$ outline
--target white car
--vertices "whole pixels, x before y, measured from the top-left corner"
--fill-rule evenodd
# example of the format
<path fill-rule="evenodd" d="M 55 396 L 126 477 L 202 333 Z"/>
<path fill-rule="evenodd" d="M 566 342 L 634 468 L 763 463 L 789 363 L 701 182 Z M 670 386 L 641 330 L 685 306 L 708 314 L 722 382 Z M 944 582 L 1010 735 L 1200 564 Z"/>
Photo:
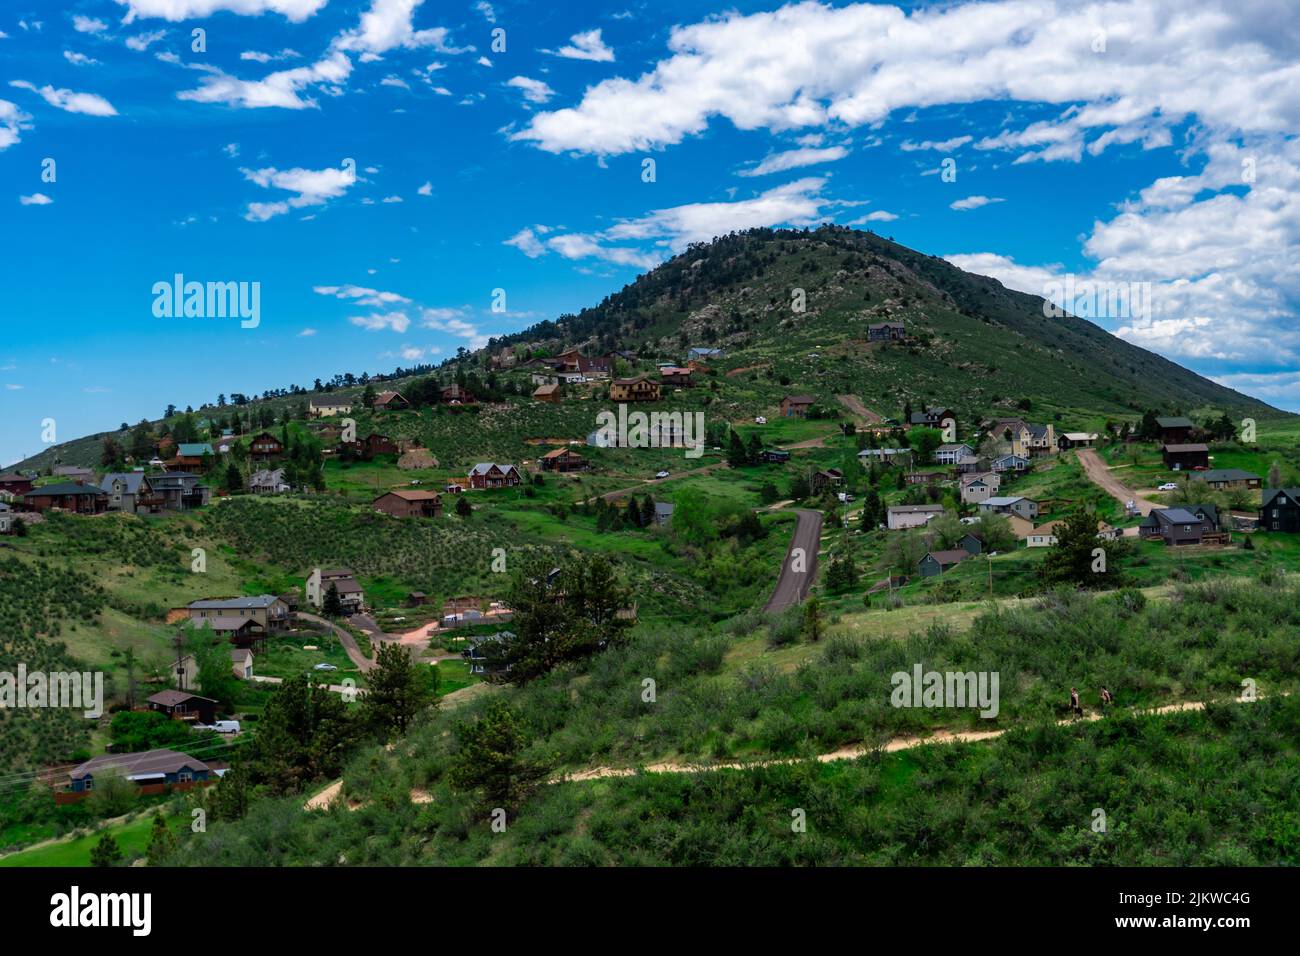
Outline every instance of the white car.
<path fill-rule="evenodd" d="M 1157 491 L 1172 491 L 1177 490 L 1178 486 L 1175 482 L 1167 482 L 1158 486 Z"/>
<path fill-rule="evenodd" d="M 767 425 L 767 419 L 763 416 L 759 416 L 755 418 L 755 423 L 761 425 Z"/>
<path fill-rule="evenodd" d="M 326 662 L 315 664 L 313 669 L 319 671 L 334 671 L 338 670 L 337 666 Z"/>
<path fill-rule="evenodd" d="M 670 472 L 664 470 L 656 473 L 655 476 L 656 479 L 665 479 L 670 477 Z"/>

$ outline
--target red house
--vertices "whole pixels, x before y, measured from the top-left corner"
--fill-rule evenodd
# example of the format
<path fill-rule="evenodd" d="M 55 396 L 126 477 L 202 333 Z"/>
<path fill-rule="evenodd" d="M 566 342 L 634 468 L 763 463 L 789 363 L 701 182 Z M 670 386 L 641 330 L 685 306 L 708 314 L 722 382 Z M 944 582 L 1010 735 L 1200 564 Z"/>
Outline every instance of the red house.
<path fill-rule="evenodd" d="M 479 463 L 472 468 L 468 476 L 469 486 L 474 489 L 486 489 L 518 486 L 522 480 L 521 476 L 517 469 L 511 464 L 502 465 L 491 463 Z"/>
<path fill-rule="evenodd" d="M 29 478 L 17 473 L 0 475 L 0 491 L 7 492 L 16 495 L 23 495 L 32 490 L 33 482 Z"/>
<path fill-rule="evenodd" d="M 41 486 L 26 493 L 23 497 L 25 507 L 30 510 L 42 512 L 52 508 L 58 508 L 82 514 L 99 514 L 105 512 L 108 506 L 108 494 L 97 486 L 72 483 L 63 483 Z"/>
<path fill-rule="evenodd" d="M 284 447 L 282 443 L 267 431 L 252 437 L 250 445 L 250 456 L 254 461 L 263 462 L 282 456 L 284 452 Z"/>

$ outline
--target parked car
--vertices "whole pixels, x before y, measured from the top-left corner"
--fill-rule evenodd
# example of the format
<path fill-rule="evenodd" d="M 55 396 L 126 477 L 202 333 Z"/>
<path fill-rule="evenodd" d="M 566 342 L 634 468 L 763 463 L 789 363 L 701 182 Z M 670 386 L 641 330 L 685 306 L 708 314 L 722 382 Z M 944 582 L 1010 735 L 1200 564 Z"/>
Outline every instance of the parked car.
<path fill-rule="evenodd" d="M 755 418 L 755 423 L 761 425 L 767 425 L 767 419 L 763 416 L 759 416 Z"/>
<path fill-rule="evenodd" d="M 670 477 L 670 472 L 665 470 L 661 470 L 655 474 L 655 479 L 665 479 Z"/>
<path fill-rule="evenodd" d="M 313 669 L 319 671 L 334 671 L 339 670 L 337 666 L 326 662 L 322 662 L 314 665 Z"/>
<path fill-rule="evenodd" d="M 1178 486 L 1175 482 L 1167 482 L 1158 486 L 1157 491 L 1170 491 L 1177 490 Z"/>

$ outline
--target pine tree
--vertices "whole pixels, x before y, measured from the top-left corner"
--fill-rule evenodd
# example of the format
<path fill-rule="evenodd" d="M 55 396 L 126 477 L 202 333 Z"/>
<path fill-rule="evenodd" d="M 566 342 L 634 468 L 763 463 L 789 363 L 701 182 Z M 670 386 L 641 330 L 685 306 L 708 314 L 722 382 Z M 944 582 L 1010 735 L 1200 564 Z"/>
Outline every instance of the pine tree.
<path fill-rule="evenodd" d="M 456 511 L 457 515 L 463 518 L 467 518 L 471 516 L 473 512 L 472 506 L 467 496 L 463 494 L 457 497 Z"/>
<path fill-rule="evenodd" d="M 485 806 L 511 809 L 519 805 L 541 777 L 544 771 L 522 757 L 529 741 L 519 716 L 505 701 L 498 697 L 491 701 L 477 720 L 456 726 L 459 749 L 450 768 L 449 777 L 452 786 L 460 791 L 477 790 L 482 792 Z"/>
<path fill-rule="evenodd" d="M 376 667 L 367 673 L 368 691 L 362 702 L 362 715 L 369 726 L 385 736 L 394 731 L 400 735 L 405 733 L 411 721 L 434 701 L 434 686 L 425 678 L 429 675 L 436 677 L 436 670 L 426 667 L 416 668 L 406 647 L 392 642 L 380 646 L 376 659 Z"/>
<path fill-rule="evenodd" d="M 343 614 L 343 608 L 340 595 L 336 584 L 331 582 L 324 599 L 322 610 L 325 616 L 329 618 L 337 618 Z"/>
<path fill-rule="evenodd" d="M 151 866 L 159 865 L 177 850 L 178 844 L 175 836 L 168 827 L 164 818 L 160 812 L 155 812 L 150 840 L 146 853 L 147 862 Z"/>
<path fill-rule="evenodd" d="M 111 867 L 120 863 L 123 858 L 123 853 L 113 834 L 106 829 L 90 852 L 90 866 L 102 868 Z"/>

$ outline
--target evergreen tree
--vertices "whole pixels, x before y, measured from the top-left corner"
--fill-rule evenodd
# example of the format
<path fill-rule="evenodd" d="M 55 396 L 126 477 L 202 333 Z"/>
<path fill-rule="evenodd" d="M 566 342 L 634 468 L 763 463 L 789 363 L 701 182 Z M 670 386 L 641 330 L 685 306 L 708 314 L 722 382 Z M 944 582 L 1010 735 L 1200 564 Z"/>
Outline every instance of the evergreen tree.
<path fill-rule="evenodd" d="M 456 510 L 457 515 L 463 518 L 467 518 L 472 515 L 473 509 L 467 495 L 462 494 L 457 497 Z"/>
<path fill-rule="evenodd" d="M 176 851 L 178 844 L 176 838 L 167 825 L 161 812 L 155 811 L 150 839 L 146 852 L 146 858 L 149 866 L 156 866 L 162 863 Z"/>
<path fill-rule="evenodd" d="M 337 618 L 343 614 L 343 608 L 340 595 L 336 584 L 331 582 L 324 598 L 322 610 L 324 615 L 328 618 Z"/>
<path fill-rule="evenodd" d="M 106 829 L 92 849 L 90 855 L 90 863 L 92 867 L 103 868 L 115 866 L 123 860 L 123 853 L 113 834 Z"/>
<path fill-rule="evenodd" d="M 743 467 L 747 462 L 747 457 L 744 445 L 740 437 L 737 432 L 733 430 L 730 436 L 727 458 L 729 465 L 734 468 Z"/>
<path fill-rule="evenodd" d="M 459 791 L 479 790 L 482 794 L 484 807 L 513 809 L 520 805 L 544 774 L 544 770 L 523 757 L 529 741 L 520 717 L 503 699 L 498 697 L 491 700 L 476 720 L 457 725 L 456 731 L 459 747 L 449 770 L 449 781 Z"/>
<path fill-rule="evenodd" d="M 418 667 L 413 662 L 407 648 L 400 644 L 386 643 L 380 646 L 376 658 L 376 667 L 367 673 L 368 690 L 362 701 L 362 717 L 370 728 L 386 737 L 392 733 L 402 735 L 416 716 L 435 702 L 436 669 L 425 666 Z"/>
<path fill-rule="evenodd" d="M 1098 523 L 1094 513 L 1080 510 L 1070 514 L 1056 530 L 1057 544 L 1049 549 L 1039 572 L 1047 585 L 1072 584 L 1079 587 L 1095 589 L 1112 586 L 1118 575 L 1114 559 L 1118 557 L 1119 548 L 1106 548 L 1097 537 Z M 1094 556 L 1094 550 L 1103 549 L 1103 557 Z"/>

